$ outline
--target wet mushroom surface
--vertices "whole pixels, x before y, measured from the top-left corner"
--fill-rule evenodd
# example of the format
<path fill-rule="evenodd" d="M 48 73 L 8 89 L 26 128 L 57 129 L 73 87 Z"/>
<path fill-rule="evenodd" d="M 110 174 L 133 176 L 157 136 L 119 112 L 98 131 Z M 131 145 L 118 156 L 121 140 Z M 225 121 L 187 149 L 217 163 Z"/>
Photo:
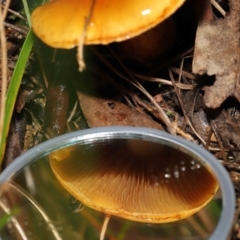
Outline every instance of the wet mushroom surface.
<path fill-rule="evenodd" d="M 32 15 L 32 25 L 34 33 L 44 42 L 48 45 L 57 48 L 64 48 L 68 49 L 78 45 L 82 34 L 86 29 L 86 35 L 84 41 L 85 44 L 107 44 L 116 41 L 122 41 L 131 38 L 140 34 L 155 26 L 166 19 L 178 9 L 184 2 L 184 0 L 164 0 L 160 1 L 156 0 L 139 1 L 135 0 L 130 1 L 122 0 L 118 1 L 98 0 L 93 1 L 91 0 L 86 1 L 72 0 L 53 0 L 37 8 Z M 86 21 L 89 20 L 89 24 L 86 27 Z"/>
<path fill-rule="evenodd" d="M 96 210 L 100 211 L 109 215 L 113 215 L 135 221 L 148 223 L 160 223 L 176 221 L 187 217 L 198 211 L 210 201 L 215 194 L 218 188 L 218 183 L 214 175 L 204 164 L 181 151 L 158 143 L 139 140 L 122 139 L 106 142 L 99 141 L 97 144 L 86 146 L 69 147 L 52 153 L 49 157 L 52 170 L 59 181 L 68 192 L 84 204 Z"/>

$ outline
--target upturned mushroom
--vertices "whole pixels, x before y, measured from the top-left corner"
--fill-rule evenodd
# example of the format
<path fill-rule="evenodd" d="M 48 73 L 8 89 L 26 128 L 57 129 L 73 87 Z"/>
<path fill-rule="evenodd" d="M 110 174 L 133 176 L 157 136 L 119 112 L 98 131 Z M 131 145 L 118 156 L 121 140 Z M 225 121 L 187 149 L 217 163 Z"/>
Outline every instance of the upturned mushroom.
<path fill-rule="evenodd" d="M 35 34 L 46 44 L 55 48 L 60 48 L 69 49 L 78 46 L 80 50 L 79 58 L 79 62 L 81 62 L 81 48 L 83 44 L 107 44 L 113 42 L 117 42 L 129 39 L 139 35 L 148 30 L 156 26 L 171 15 L 183 4 L 185 0 L 144 0 L 140 1 L 136 0 L 129 1 L 125 0 L 114 1 L 104 0 L 52 0 L 36 9 L 35 10 L 32 15 L 32 27 Z"/>
<path fill-rule="evenodd" d="M 137 140 L 117 140 L 110 144 L 100 144 L 90 147 L 86 150 L 84 146 L 79 146 L 76 148 L 69 148 L 57 151 L 50 155 L 50 165 L 56 177 L 65 189 L 72 195 L 84 204 L 89 207 L 99 211 L 105 213 L 108 217 L 112 215 L 138 222 L 151 223 L 163 223 L 177 221 L 190 216 L 197 212 L 207 204 L 214 196 L 218 188 L 218 183 L 213 173 L 197 159 L 194 159 L 179 150 L 175 149 L 152 142 Z"/>

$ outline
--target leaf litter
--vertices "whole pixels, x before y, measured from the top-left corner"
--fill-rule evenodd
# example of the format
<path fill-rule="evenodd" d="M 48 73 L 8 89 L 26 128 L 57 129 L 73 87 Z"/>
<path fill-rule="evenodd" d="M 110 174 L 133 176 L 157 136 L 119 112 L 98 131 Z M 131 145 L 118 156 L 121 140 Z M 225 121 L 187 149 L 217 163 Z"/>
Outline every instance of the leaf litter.
<path fill-rule="evenodd" d="M 218 108 L 228 97 L 233 96 L 240 102 L 240 1 L 232 0 L 229 2 L 230 8 L 230 13 L 223 19 L 218 19 L 210 21 L 206 21 L 200 22 L 197 30 L 193 63 L 193 72 L 199 74 L 216 75 L 216 80 L 212 86 L 205 87 L 204 101 L 207 107 L 212 108 Z"/>

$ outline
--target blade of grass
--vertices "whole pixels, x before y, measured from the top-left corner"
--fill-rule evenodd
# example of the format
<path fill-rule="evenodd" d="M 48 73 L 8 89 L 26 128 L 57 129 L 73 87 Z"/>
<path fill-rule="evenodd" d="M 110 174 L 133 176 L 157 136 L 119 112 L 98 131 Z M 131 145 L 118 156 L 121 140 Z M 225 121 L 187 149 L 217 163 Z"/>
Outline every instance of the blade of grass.
<path fill-rule="evenodd" d="M 14 107 L 19 88 L 25 68 L 25 67 L 27 63 L 32 49 L 33 43 L 33 34 L 31 30 L 30 30 L 25 40 L 23 45 L 13 73 L 11 81 L 7 92 L 6 101 L 6 106 L 4 119 L 2 132 L 1 133 L 1 138 L 2 140 L 0 146 L 0 164 L 1 166 L 2 162 L 6 145 L 6 141 L 8 133 Z"/>
<path fill-rule="evenodd" d="M 15 103 L 17 95 L 22 78 L 24 71 L 26 65 L 33 45 L 33 35 L 31 30 L 30 30 L 25 40 L 22 48 L 17 62 L 12 77 L 7 93 L 6 98 L 6 102 L 5 101 L 5 97 L 2 101 L 2 105 L 3 104 L 5 103 L 4 109 L 3 107 L 4 112 L 3 112 L 1 117 L 3 121 L 2 122 L 2 128 L 0 134 L 1 134 L 0 139 L 0 166 L 1 166 L 3 159 L 6 146 L 7 138 L 8 133 L 12 116 Z M 31 26 L 30 12 L 29 9 L 28 4 L 26 0 L 22 0 L 24 8 L 24 9 L 28 22 L 30 28 Z"/>
<path fill-rule="evenodd" d="M 3 209 L 5 213 L 2 217 L 1 215 L 0 222 L 0 230 L 7 225 L 8 221 L 15 216 L 20 212 L 20 209 L 18 207 L 14 207 L 14 208 L 9 210 L 1 201 L 0 207 L 3 208 Z"/>
<path fill-rule="evenodd" d="M 3 110 L 1 116 L 3 124 L 0 123 L 0 166 L 1 166 L 3 159 L 6 146 L 7 137 L 11 120 L 15 103 L 19 88 L 25 68 L 26 65 L 33 46 L 33 35 L 32 30 L 30 30 L 25 40 L 23 45 L 17 62 L 12 77 L 7 93 L 6 99 L 6 103 L 5 100 L 5 95 L 2 101 L 2 106 L 5 102 L 5 105 L 3 109 L 5 109 L 3 113 Z M 31 27 L 31 14 L 29 8 L 29 6 L 27 0 L 22 0 L 24 8 L 25 13 L 27 18 L 29 27 Z M 42 4 L 46 1 L 44 0 L 43 0 Z"/>
<path fill-rule="evenodd" d="M 26 0 L 22 0 L 24 8 L 24 9 L 26 16 L 29 26 L 30 28 L 31 26 L 31 15 L 29 9 L 28 4 Z"/>
<path fill-rule="evenodd" d="M 131 222 L 129 221 L 124 221 L 122 226 L 119 232 L 117 239 L 120 240 L 124 240 L 126 238 L 126 234 L 129 229 L 131 228 Z"/>

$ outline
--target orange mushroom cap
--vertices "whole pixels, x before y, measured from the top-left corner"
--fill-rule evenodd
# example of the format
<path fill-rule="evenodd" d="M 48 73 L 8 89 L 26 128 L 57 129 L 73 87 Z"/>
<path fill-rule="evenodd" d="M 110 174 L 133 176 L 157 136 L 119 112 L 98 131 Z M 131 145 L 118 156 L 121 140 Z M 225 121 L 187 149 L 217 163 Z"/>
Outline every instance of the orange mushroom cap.
<path fill-rule="evenodd" d="M 109 215 L 113 215 L 127 219 L 142 222 L 159 223 L 176 221 L 187 217 L 198 211 L 210 201 L 215 194 L 218 188 L 218 183 L 213 173 L 206 167 L 197 160 L 178 150 L 152 142 L 133 140 L 117 140 L 114 144 L 100 143 L 94 147 L 90 146 L 86 147 L 80 146 L 76 148 L 66 148 L 50 154 L 50 165 L 55 175 L 64 188 L 76 198 L 86 205 L 94 209 L 105 213 Z"/>
<path fill-rule="evenodd" d="M 120 0 L 116 1 L 106 0 L 96 0 L 93 9 L 90 21 L 88 25 L 84 44 L 107 44 L 111 42 L 125 40 L 131 38 L 140 34 L 155 26 L 167 18 L 177 10 L 182 5 L 185 0 Z M 79 44 L 79 40 L 84 29 L 85 22 L 90 13 L 91 6 L 93 2 L 92 0 L 51 0 L 51 1 L 37 8 L 32 15 L 32 27 L 35 34 L 46 44 L 56 48 L 63 48 L 70 49 Z"/>

